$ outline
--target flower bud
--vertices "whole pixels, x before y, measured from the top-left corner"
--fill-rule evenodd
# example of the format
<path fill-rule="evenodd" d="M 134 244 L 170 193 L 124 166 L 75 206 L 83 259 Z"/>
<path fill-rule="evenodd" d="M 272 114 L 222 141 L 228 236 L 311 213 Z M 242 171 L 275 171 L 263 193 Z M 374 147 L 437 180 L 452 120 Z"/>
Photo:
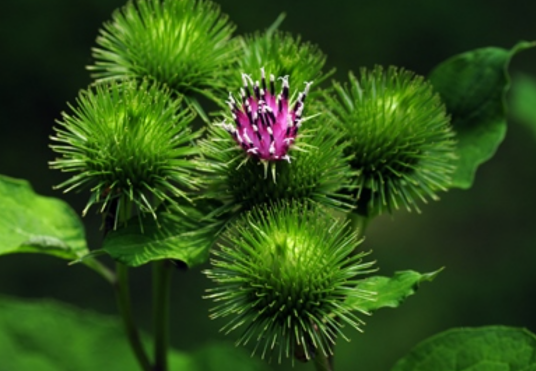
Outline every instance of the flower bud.
<path fill-rule="evenodd" d="M 319 85 L 335 71 L 323 72 L 327 57 L 318 46 L 302 40 L 300 36 L 294 36 L 290 33 L 274 30 L 264 31 L 238 38 L 241 48 L 238 64 L 235 74 L 235 81 L 241 77 L 241 71 L 258 71 L 262 68 L 276 76 L 291 76 L 293 86 L 300 89 L 308 82 L 314 81 L 314 87 Z M 318 94 L 316 89 L 312 89 L 311 94 Z"/>
<path fill-rule="evenodd" d="M 335 94 L 326 98 L 326 104 L 334 125 L 344 133 L 344 137 L 349 143 L 345 150 L 346 155 L 352 156 L 351 167 L 360 173 L 355 179 L 359 207 L 356 211 L 369 215 L 381 214 L 385 211 L 391 212 L 401 206 L 419 211 L 416 200 L 425 202 L 429 199 L 438 200 L 437 191 L 447 191 L 453 170 L 454 148 L 454 136 L 446 110 L 438 94 L 434 93 L 431 85 L 421 77 L 402 69 L 390 67 L 386 70 L 376 66 L 372 71 L 362 69 L 359 79 L 350 74 L 350 85 L 334 84 Z"/>
<path fill-rule="evenodd" d="M 189 125 L 193 117 L 191 112 L 181 108 L 180 100 L 173 99 L 169 91 L 146 81 L 140 83 L 132 82 L 104 84 L 80 93 L 75 106 L 70 106 L 72 113 L 62 113 L 63 118 L 55 129 L 56 135 L 51 138 L 54 144 L 50 147 L 62 157 L 51 162 L 51 167 L 75 174 L 57 187 L 69 191 L 75 189 L 90 189 L 92 194 L 83 213 L 92 205 L 98 203 L 102 204 L 100 212 L 107 212 L 113 199 L 131 201 L 139 211 L 151 213 L 156 219 L 155 209 L 159 203 L 178 206 L 179 200 L 189 198 L 188 191 L 196 188 L 199 179 L 194 175 L 198 166 L 190 158 L 199 152 L 190 143 L 199 136 L 198 132 L 191 133 Z M 118 225 L 116 216 L 114 224 Z"/>
<path fill-rule="evenodd" d="M 165 0 L 138 0 L 129 3 L 114 13 L 112 21 L 104 24 L 97 41 L 98 47 L 93 49 L 93 56 L 96 60 L 95 65 L 89 67 L 97 81 L 116 79 L 133 78 L 137 79 L 146 78 L 165 84 L 176 91 L 189 95 L 193 92 L 208 92 L 225 86 L 226 77 L 231 73 L 229 67 L 234 60 L 235 47 L 229 41 L 235 26 L 230 24 L 226 15 L 221 14 L 219 6 L 207 0 L 183 0 L 179 1 Z"/>
<path fill-rule="evenodd" d="M 296 203 L 275 205 L 271 210 L 265 207 L 257 208 L 246 214 L 225 232 L 220 248 L 213 251 L 212 268 L 205 272 L 218 286 L 209 290 L 209 297 L 217 303 L 211 318 L 230 317 L 229 322 L 221 329 L 227 333 L 240 329 L 244 330 L 236 343 L 244 346 L 251 342 L 256 343 L 253 352 L 260 352 L 262 357 L 273 351 L 280 362 L 283 357 L 291 357 L 298 349 L 308 361 L 316 352 L 321 352 L 326 356 L 332 354 L 332 348 L 337 337 L 346 338 L 341 329 L 345 324 L 359 330 L 363 323 L 346 303 L 347 298 L 356 296 L 370 299 L 372 294 L 356 289 L 358 275 L 371 272 L 372 262 L 361 262 L 366 253 L 352 254 L 358 243 L 357 237 L 320 207 Z"/>

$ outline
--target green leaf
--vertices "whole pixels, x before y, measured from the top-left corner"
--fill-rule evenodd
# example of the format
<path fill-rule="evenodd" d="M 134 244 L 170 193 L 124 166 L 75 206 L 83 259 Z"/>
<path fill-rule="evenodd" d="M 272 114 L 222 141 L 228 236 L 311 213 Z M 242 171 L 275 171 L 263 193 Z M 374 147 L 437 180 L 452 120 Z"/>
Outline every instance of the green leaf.
<path fill-rule="evenodd" d="M 509 87 L 509 77 L 507 71 L 508 64 L 513 56 L 522 50 L 533 47 L 536 43 L 520 42 L 510 50 L 494 47 L 483 48 L 457 55 L 443 62 L 432 71 L 429 77 L 435 89 L 440 95 L 446 106 L 448 112 L 452 117 L 452 123 L 457 136 L 457 167 L 453 177 L 451 186 L 464 189 L 470 188 L 474 180 L 475 173 L 479 165 L 490 159 L 504 138 L 506 131 L 505 102 L 505 95 Z"/>
<path fill-rule="evenodd" d="M 527 330 L 523 329 L 501 326 L 488 326 L 490 327 L 452 329 L 431 337 L 418 345 L 395 365 L 391 371 L 536 371 L 536 336 Z"/>
<path fill-rule="evenodd" d="M 524 74 L 519 74 L 514 77 L 512 86 L 511 107 L 512 115 L 521 123 L 526 125 L 533 133 L 536 138 L 536 78 L 532 76 Z"/>
<path fill-rule="evenodd" d="M 47 254 L 69 260 L 75 260 L 88 253 L 85 238 L 84 228 L 79 218 L 69 205 L 58 199 L 37 195 L 27 181 L 12 178 L 0 175 L 0 204 L 2 208 L 0 215 L 0 255 L 26 252 Z"/>
<path fill-rule="evenodd" d="M 21 371 L 52 371 L 139 370 L 119 320 L 113 317 L 79 309 L 50 300 L 22 300 L 0 296 L 0 370 Z M 214 343 L 197 351 L 192 355 L 176 351 L 170 351 L 170 370 L 207 371 L 221 370 L 223 365 L 234 370 L 266 370 L 260 362 L 249 357 L 240 350 L 228 345 Z M 149 341 L 145 337 L 145 343 L 150 346 Z"/>
<path fill-rule="evenodd" d="M 372 293 L 372 298 L 354 297 L 348 299 L 347 301 L 354 309 L 362 311 L 372 311 L 386 307 L 396 308 L 408 297 L 414 294 L 419 286 L 421 282 L 431 281 L 441 272 L 443 268 L 436 271 L 422 274 L 411 270 L 396 272 L 393 277 L 373 276 L 363 280 L 357 287 L 358 290 Z"/>
<path fill-rule="evenodd" d="M 157 260 L 168 259 L 184 261 L 190 268 L 208 260 L 209 251 L 217 237 L 218 225 L 203 220 L 204 215 L 199 211 L 192 208 L 181 207 L 189 215 L 175 215 L 166 212 L 157 213 L 157 220 L 151 219 L 143 219 L 143 232 L 136 220 L 130 223 L 125 227 L 109 233 L 104 241 L 102 250 L 109 254 L 112 258 L 130 267 L 136 267 Z"/>

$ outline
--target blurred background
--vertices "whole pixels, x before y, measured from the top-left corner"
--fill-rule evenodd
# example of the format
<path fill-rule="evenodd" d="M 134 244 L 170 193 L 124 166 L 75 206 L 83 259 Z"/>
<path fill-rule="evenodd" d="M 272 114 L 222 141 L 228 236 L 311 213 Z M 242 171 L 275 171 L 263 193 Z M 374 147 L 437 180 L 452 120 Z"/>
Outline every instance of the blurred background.
<path fill-rule="evenodd" d="M 536 138 L 530 130 L 511 119 L 507 136 L 494 158 L 479 169 L 474 187 L 467 191 L 455 190 L 443 195 L 442 201 L 423 206 L 423 215 L 402 212 L 375 220 L 368 229 L 365 248 L 372 249 L 382 275 L 391 275 L 394 271 L 410 269 L 426 272 L 446 267 L 433 283 L 427 283 L 398 309 L 383 309 L 368 319 L 364 334 L 350 332 L 351 342 L 337 344 L 336 370 L 385 371 L 421 340 L 451 327 L 499 324 L 526 327 L 536 333 L 536 218 L 536 165 Z M 437 64 L 452 55 L 484 46 L 512 47 L 518 40 L 536 40 L 536 3 L 524 0 L 471 0 L 405 1 L 337 0 L 328 2 L 317 0 L 271 1 L 219 0 L 222 8 L 238 26 L 237 33 L 246 33 L 268 27 L 282 11 L 288 15 L 281 28 L 316 44 L 328 55 L 328 68 L 337 67 L 336 79 L 345 79 L 349 71 L 376 64 L 403 66 L 425 76 Z M 66 0 L 20 0 L 2 3 L 0 20 L 0 173 L 29 180 L 39 194 L 65 198 L 79 213 L 88 198 L 86 194 L 62 195 L 51 187 L 66 178 L 62 173 L 49 170 L 47 162 L 54 158 L 48 145 L 55 119 L 91 80 L 84 67 L 92 63 L 90 51 L 101 25 L 124 0 L 88 0 L 81 2 Z M 115 314 L 114 293 L 103 280 L 82 266 L 67 266 L 66 262 L 51 257 L 35 255 L 14 255 L 0 257 L 0 294 L 34 298 L 50 297 L 103 313 Z M 200 298 L 209 284 L 199 267 L 187 272 L 177 271 L 174 275 L 172 299 L 172 343 L 177 349 L 191 350 L 215 339 L 234 340 L 217 333 L 221 323 L 208 320 L 209 302 Z M 133 291 L 137 315 L 143 328 L 150 327 L 150 271 L 144 267 L 133 271 Z M 515 57 L 510 67 L 512 75 L 521 72 L 536 75 L 536 50 L 528 50 Z M 99 217 L 92 214 L 85 218 L 90 246 L 97 249 L 100 244 Z M 298 365 L 294 370 L 312 370 L 312 365 Z M 291 368 L 287 364 L 270 366 L 275 370 Z"/>

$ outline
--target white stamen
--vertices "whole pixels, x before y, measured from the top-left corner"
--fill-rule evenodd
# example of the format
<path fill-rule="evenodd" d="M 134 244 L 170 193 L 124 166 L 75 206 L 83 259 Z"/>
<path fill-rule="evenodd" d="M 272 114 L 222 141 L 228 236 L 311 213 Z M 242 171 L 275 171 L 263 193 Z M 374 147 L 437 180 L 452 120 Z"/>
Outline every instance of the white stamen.
<path fill-rule="evenodd" d="M 278 76 L 278 80 L 282 80 L 283 82 L 283 88 L 287 88 L 289 87 L 289 83 L 288 81 L 289 75 L 285 75 L 287 76 L 279 77 Z"/>
<path fill-rule="evenodd" d="M 305 82 L 306 87 L 305 88 L 303 93 L 304 95 L 308 95 L 310 88 L 310 87 L 313 83 L 313 81 L 309 82 Z"/>
<path fill-rule="evenodd" d="M 295 141 L 295 138 L 291 137 L 287 138 L 285 138 L 284 141 L 287 145 L 290 145 L 290 141 L 291 142 Z"/>
<path fill-rule="evenodd" d="M 296 116 L 301 116 L 303 112 L 304 106 L 303 104 L 301 105 L 300 106 L 296 112 Z"/>
<path fill-rule="evenodd" d="M 248 135 L 246 131 L 244 129 L 243 135 L 246 140 L 249 144 L 253 144 L 253 142 L 249 136 Z"/>
<path fill-rule="evenodd" d="M 275 152 L 275 141 L 272 141 L 270 146 L 269 151 L 270 154 L 274 154 Z"/>
<path fill-rule="evenodd" d="M 242 73 L 242 78 L 244 85 L 244 86 L 248 86 L 248 81 L 252 86 L 254 85 L 253 82 L 252 78 L 248 75 L 244 73 Z"/>
<path fill-rule="evenodd" d="M 288 163 L 291 163 L 291 159 L 290 156 L 286 155 L 285 155 L 281 158 L 284 160 L 288 161 Z"/>
<path fill-rule="evenodd" d="M 273 131 L 271 127 L 269 126 L 268 125 L 267 130 L 270 135 L 273 135 Z"/>
<path fill-rule="evenodd" d="M 223 124 L 222 127 L 227 131 L 231 133 L 232 133 L 236 130 L 235 129 L 232 125 L 228 124 Z"/>

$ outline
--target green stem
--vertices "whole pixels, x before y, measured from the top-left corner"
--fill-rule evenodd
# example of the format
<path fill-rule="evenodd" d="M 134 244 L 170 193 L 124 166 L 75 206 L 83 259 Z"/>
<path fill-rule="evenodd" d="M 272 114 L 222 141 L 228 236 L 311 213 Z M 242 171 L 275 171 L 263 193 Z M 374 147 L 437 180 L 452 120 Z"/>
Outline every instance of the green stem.
<path fill-rule="evenodd" d="M 333 371 L 333 356 L 327 356 L 323 354 L 320 350 L 314 359 L 314 363 L 315 369 L 317 371 Z"/>
<path fill-rule="evenodd" d="M 169 309 L 170 287 L 171 268 L 168 260 L 162 260 L 153 262 L 153 310 L 154 332 L 155 341 L 154 344 L 154 366 L 153 371 L 168 371 L 168 357 L 167 357 L 169 341 Z"/>
<path fill-rule="evenodd" d="M 151 366 L 149 360 L 141 342 L 138 330 L 134 322 L 132 313 L 130 295 L 128 281 L 128 267 L 121 263 L 116 263 L 117 275 L 117 282 L 115 286 L 118 309 L 121 315 L 128 340 L 138 362 L 144 371 L 151 371 Z"/>

